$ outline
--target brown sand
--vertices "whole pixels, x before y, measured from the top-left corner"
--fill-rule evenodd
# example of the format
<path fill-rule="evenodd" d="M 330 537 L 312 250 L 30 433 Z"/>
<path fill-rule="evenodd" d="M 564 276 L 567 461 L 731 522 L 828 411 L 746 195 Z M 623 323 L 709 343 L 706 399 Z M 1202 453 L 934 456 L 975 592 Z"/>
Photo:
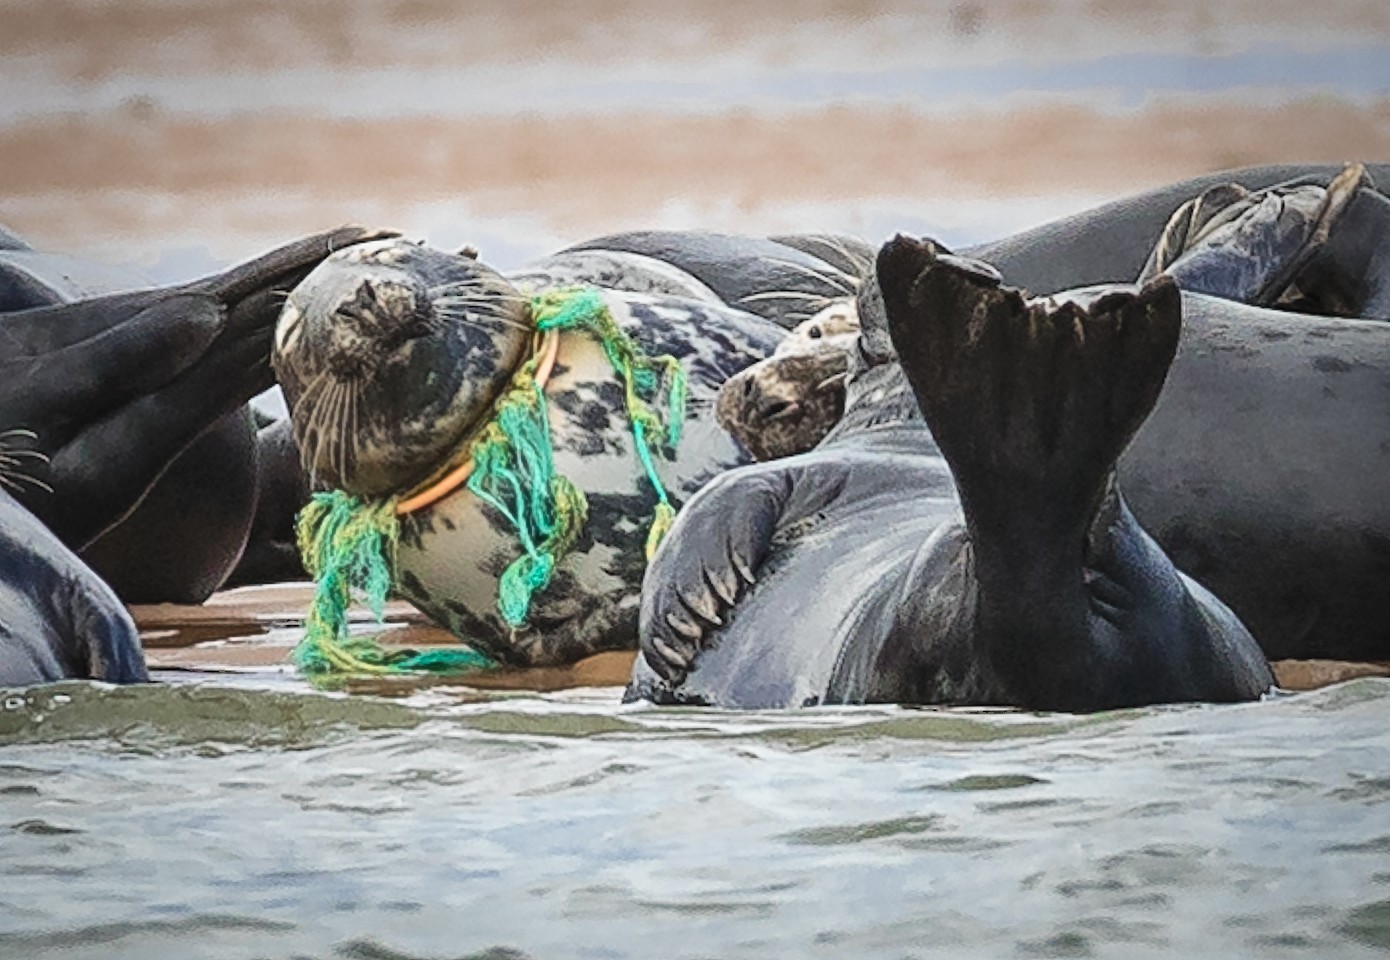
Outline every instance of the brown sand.
<path fill-rule="evenodd" d="M 131 612 L 139 625 L 151 668 L 215 673 L 283 667 L 290 649 L 299 640 L 301 619 L 313 591 L 310 585 L 296 584 L 246 588 L 215 595 L 203 606 L 154 605 L 133 607 Z M 468 676 L 465 686 L 487 690 L 530 690 L 543 692 L 580 687 L 618 687 L 626 684 L 636 654 L 622 651 L 598 654 L 566 667 L 495 670 Z M 1360 663 L 1320 660 L 1289 660 L 1274 663 L 1278 684 L 1288 690 L 1310 690 L 1362 677 L 1390 677 L 1390 663 Z M 459 645 L 452 635 L 430 623 L 409 605 L 398 602 L 388 605 L 386 621 L 391 628 L 381 638 L 387 645 L 448 647 Z M 458 681 L 425 679 L 358 685 L 357 692 L 398 694 L 441 682 L 459 685 Z M 358 623 L 368 619 L 365 610 L 354 610 L 353 619 Z"/>
<path fill-rule="evenodd" d="M 45 246 L 77 252 L 107 237 L 157 236 L 161 229 L 196 225 L 203 235 L 235 234 L 249 226 L 258 236 L 294 234 L 416 203 L 464 199 L 478 214 L 534 213 L 552 232 L 575 237 L 643 223 L 672 198 L 715 211 L 725 223 L 784 205 L 894 201 L 909 215 L 929 215 L 933 200 L 1028 198 L 1070 191 L 1114 195 L 1213 169 L 1264 162 L 1390 157 L 1390 98 L 1366 104 L 1316 97 L 1265 107 L 1223 100 L 1171 100 L 1119 115 L 1080 106 L 1055 105 L 950 115 L 922 115 L 900 107 L 830 107 L 766 117 L 744 112 L 705 116 L 638 114 L 551 120 L 537 117 L 339 121 L 282 115 L 242 115 L 214 122 L 153 111 L 103 119 L 61 116 L 0 128 L 0 207 L 10 225 Z"/>

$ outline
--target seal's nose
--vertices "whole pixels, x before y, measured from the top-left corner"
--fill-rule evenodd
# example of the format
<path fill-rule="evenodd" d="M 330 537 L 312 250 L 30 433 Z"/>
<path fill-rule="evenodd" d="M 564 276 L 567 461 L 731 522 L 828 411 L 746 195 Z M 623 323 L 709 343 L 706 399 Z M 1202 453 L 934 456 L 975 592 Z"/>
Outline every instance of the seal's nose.
<path fill-rule="evenodd" d="M 422 308 L 428 308 L 428 299 L 422 285 L 407 278 L 400 280 L 379 278 L 362 278 L 350 294 L 334 310 L 334 320 L 357 326 L 360 334 L 388 337 L 398 334 L 403 327 L 409 330 L 420 325 Z"/>

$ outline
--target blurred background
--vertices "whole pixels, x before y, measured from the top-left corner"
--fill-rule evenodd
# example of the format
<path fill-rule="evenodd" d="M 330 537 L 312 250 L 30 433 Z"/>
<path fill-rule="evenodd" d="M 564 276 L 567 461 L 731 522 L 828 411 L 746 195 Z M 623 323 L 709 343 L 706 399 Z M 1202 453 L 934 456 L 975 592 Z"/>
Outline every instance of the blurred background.
<path fill-rule="evenodd" d="M 1217 168 L 1274 161 L 1390 159 L 1390 4 L 1383 0 L 1176 0 L 1161 4 L 1115 0 L 817 0 L 762 4 L 731 0 L 607 0 L 455 2 L 435 0 L 0 0 L 0 219 L 39 246 L 137 266 L 161 280 L 180 279 L 312 230 L 348 221 L 395 227 L 444 247 L 475 244 L 488 262 L 507 268 L 581 238 L 629 227 L 698 227 L 751 232 L 822 229 L 852 232 L 878 242 L 897 230 L 929 233 L 958 244 L 998 236 L 1148 186 Z"/>

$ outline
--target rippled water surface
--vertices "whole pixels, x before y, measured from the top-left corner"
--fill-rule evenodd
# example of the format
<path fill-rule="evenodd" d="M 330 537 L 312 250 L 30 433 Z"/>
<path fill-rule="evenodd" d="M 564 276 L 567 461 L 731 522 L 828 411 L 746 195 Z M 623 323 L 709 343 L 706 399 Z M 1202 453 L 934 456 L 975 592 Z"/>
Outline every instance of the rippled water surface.
<path fill-rule="evenodd" d="M 1134 711 L 1086 718 L 874 708 L 743 714 L 617 706 L 614 689 L 479 699 L 461 691 L 435 690 L 403 701 L 185 683 L 116 690 L 78 684 L 0 693 L 0 955 L 8 957 L 531 957 L 1298 956 L 1383 956 L 1390 943 L 1390 682 L 1369 679 L 1261 704 Z"/>

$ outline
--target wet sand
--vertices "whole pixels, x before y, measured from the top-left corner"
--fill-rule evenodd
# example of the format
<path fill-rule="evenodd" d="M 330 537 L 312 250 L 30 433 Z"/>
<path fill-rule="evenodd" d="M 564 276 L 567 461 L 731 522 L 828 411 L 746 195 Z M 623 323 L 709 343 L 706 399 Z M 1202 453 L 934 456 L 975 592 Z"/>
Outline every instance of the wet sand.
<path fill-rule="evenodd" d="M 303 611 L 308 607 L 313 589 L 304 583 L 243 588 L 214 595 L 203 607 L 166 604 L 132 607 L 151 669 L 204 674 L 288 672 L 287 656 L 301 636 Z M 354 692 L 405 695 L 424 686 L 443 685 L 489 690 L 527 690 L 544 692 L 583 687 L 620 687 L 626 684 L 635 654 L 621 651 L 598 654 L 567 667 L 493 670 L 469 674 L 466 679 L 418 677 L 357 680 L 348 686 Z M 1274 663 L 1278 685 L 1289 690 L 1311 690 L 1362 677 L 1390 677 L 1390 663 L 1361 663 L 1323 660 L 1289 660 Z M 381 641 L 390 647 L 459 647 L 457 639 L 402 601 L 388 604 Z M 359 607 L 350 614 L 355 625 L 366 629 L 371 617 Z"/>
<path fill-rule="evenodd" d="M 1323 97 L 1263 107 L 1240 103 L 1167 101 L 1121 115 L 1077 105 L 994 110 L 947 116 L 922 115 L 900 106 L 833 106 L 775 115 L 676 116 L 653 113 L 566 119 L 476 117 L 333 121 L 296 116 L 250 114 L 214 121 L 137 109 L 108 118 L 52 117 L 0 128 L 0 168 L 7 172 L 0 204 L 6 222 L 40 246 L 130 261 L 153 258 L 159 251 L 202 242 L 226 260 L 249 256 L 285 238 L 349 220 L 397 227 L 442 244 L 483 241 L 484 257 L 517 260 L 587 235 L 634 227 L 692 227 L 767 232 L 785 229 L 839 229 L 880 239 L 898 229 L 938 231 L 961 243 L 1030 225 L 1118 195 L 1214 169 L 1266 162 L 1326 161 L 1390 156 L 1390 97 L 1362 105 Z M 501 257 L 485 243 L 500 236 Z"/>
<path fill-rule="evenodd" d="M 1161 6 L 1114 0 L 815 0 L 794 4 L 580 0 L 561 15 L 538 0 L 495 6 L 447 0 L 350 0 L 280 4 L 263 0 L 0 0 L 0 170 L 0 219 L 43 247 L 144 266 L 182 250 L 183 262 L 152 272 L 160 282 L 251 255 L 292 236 L 345 221 L 389 225 L 445 246 L 477 243 L 490 261 L 504 268 L 587 236 L 634 227 L 846 231 L 877 241 L 898 230 L 929 232 L 957 244 L 998 236 L 1157 183 L 1229 166 L 1278 161 L 1334 161 L 1390 157 L 1390 8 L 1378 0 L 1338 0 L 1314 8 L 1288 0 L 1182 0 Z"/>

